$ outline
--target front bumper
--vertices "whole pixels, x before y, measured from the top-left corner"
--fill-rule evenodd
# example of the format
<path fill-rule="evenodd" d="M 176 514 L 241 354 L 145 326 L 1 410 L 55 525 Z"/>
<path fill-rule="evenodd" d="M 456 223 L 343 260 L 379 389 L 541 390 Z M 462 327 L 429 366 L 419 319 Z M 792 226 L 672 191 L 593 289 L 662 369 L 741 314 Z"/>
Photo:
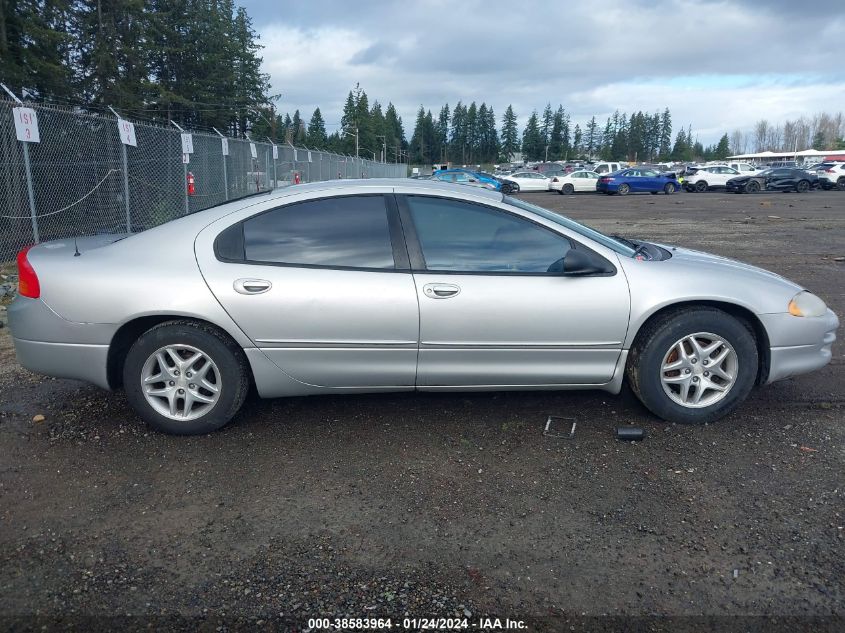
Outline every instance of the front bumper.
<path fill-rule="evenodd" d="M 836 331 L 839 325 L 839 319 L 829 308 L 826 314 L 820 317 L 809 318 L 805 317 L 795 317 L 789 314 L 765 314 L 759 316 L 769 336 L 770 342 L 770 366 L 766 384 L 819 369 L 830 363 L 832 356 L 832 346 L 836 338 Z"/>

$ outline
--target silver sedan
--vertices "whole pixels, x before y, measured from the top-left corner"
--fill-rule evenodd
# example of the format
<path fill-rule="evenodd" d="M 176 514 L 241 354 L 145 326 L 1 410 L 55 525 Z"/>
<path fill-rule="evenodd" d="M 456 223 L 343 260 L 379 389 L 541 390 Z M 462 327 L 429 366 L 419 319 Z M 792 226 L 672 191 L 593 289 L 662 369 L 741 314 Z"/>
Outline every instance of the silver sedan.
<path fill-rule="evenodd" d="M 553 212 L 495 192 L 427 181 L 371 180 L 297 186 L 221 205 L 132 236 L 101 236 L 55 241 L 34 246 L 19 254 L 20 294 L 8 311 L 19 363 L 35 372 L 87 381 L 107 389 L 123 388 L 132 407 L 154 428 L 176 434 L 206 433 L 224 425 L 238 412 L 251 385 L 264 397 L 423 390 L 599 389 L 618 394 L 625 379 L 649 410 L 667 420 L 696 424 L 716 420 L 736 408 L 754 387 L 822 367 L 829 362 L 838 320 L 819 297 L 777 275 L 739 262 L 691 250 L 607 236 Z"/>

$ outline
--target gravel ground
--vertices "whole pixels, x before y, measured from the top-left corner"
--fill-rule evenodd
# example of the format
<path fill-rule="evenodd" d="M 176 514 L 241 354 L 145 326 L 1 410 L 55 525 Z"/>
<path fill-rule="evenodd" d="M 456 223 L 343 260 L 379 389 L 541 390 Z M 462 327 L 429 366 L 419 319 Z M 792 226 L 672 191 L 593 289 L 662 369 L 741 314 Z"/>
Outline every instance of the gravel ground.
<path fill-rule="evenodd" d="M 414 394 L 250 400 L 232 425 L 208 437 L 176 438 L 150 432 L 126 407 L 125 398 L 72 381 L 37 377 L 17 367 L 5 327 L 0 341 L 0 627 L 21 630 L 72 628 L 220 630 L 244 628 L 306 630 L 311 617 L 393 617 L 394 629 L 404 617 L 467 617 L 470 630 L 485 616 L 524 620 L 530 630 L 842 630 L 845 625 L 845 381 L 843 345 L 836 343 L 833 363 L 816 373 L 760 389 L 736 413 L 714 425 L 693 428 L 660 423 L 626 390 L 617 398 L 601 392 L 469 394 Z M 695 247 L 748 261 L 790 277 L 821 295 L 841 317 L 845 310 L 845 195 L 841 191 L 747 196 L 700 194 L 616 197 L 527 194 L 523 197 L 610 232 Z M 574 417 L 578 423 L 574 440 L 542 436 L 548 414 Z M 641 443 L 618 443 L 612 432 L 623 423 L 644 426 L 649 436 Z"/>

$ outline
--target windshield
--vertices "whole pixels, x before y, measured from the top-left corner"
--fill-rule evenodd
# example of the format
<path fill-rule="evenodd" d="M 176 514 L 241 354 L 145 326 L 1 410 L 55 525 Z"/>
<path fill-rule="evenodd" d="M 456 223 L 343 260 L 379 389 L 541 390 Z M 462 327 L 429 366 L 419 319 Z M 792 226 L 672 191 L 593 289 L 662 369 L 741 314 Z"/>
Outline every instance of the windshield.
<path fill-rule="evenodd" d="M 626 257 L 631 257 L 635 255 L 636 249 L 632 248 L 622 241 L 613 238 L 591 228 L 581 224 L 569 218 L 540 207 L 509 196 L 503 196 L 503 201 L 518 208 L 531 212 L 573 231 L 598 243 Z"/>

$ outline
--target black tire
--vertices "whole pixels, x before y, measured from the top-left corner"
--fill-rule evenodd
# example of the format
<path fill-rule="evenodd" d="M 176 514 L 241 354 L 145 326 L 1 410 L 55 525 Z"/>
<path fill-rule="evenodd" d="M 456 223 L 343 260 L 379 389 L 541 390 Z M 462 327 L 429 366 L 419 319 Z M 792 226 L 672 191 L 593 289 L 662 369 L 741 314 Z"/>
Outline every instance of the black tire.
<path fill-rule="evenodd" d="M 810 185 L 809 181 L 801 179 L 796 185 L 796 192 L 801 193 L 805 193 L 810 189 Z"/>
<path fill-rule="evenodd" d="M 745 193 L 753 194 L 760 191 L 760 184 L 755 180 L 751 180 L 746 184 L 744 189 Z"/>
<path fill-rule="evenodd" d="M 562 187 L 560 191 L 561 195 L 570 195 L 574 194 L 574 186 L 570 183 L 565 183 Z"/>
<path fill-rule="evenodd" d="M 648 192 L 652 195 L 656 195 L 660 192 L 650 191 L 652 192 Z"/>
<path fill-rule="evenodd" d="M 845 177 L 840 177 L 837 182 L 837 188 L 840 190 L 845 190 Z"/>
<path fill-rule="evenodd" d="M 708 189 L 708 184 L 707 182 L 702 180 L 695 183 L 694 187 L 694 191 L 700 193 L 706 192 Z"/>
<path fill-rule="evenodd" d="M 623 196 L 628 194 L 630 192 L 630 188 L 628 184 L 624 183 L 623 183 L 618 186 L 617 191 L 618 194 Z"/>
<path fill-rule="evenodd" d="M 665 185 L 663 190 L 665 194 L 670 195 L 676 192 L 676 188 L 675 184 L 670 182 Z"/>
<path fill-rule="evenodd" d="M 501 184 L 501 189 L 502 193 L 507 195 L 511 193 L 511 188 L 510 184 L 506 183 Z"/>
<path fill-rule="evenodd" d="M 701 424 L 714 421 L 730 413 L 745 400 L 755 384 L 759 363 L 757 347 L 753 331 L 747 323 L 718 309 L 706 307 L 688 307 L 672 311 L 648 323 L 638 335 L 627 360 L 626 374 L 633 391 L 644 405 L 653 413 L 666 421 L 684 424 Z M 711 333 L 727 342 L 735 350 L 737 362 L 736 376 L 733 384 L 721 400 L 709 406 L 698 408 L 690 408 L 674 401 L 663 389 L 661 368 L 666 355 L 678 341 L 687 336 L 699 332 Z"/>
<path fill-rule="evenodd" d="M 249 389 L 249 368 L 242 349 L 224 333 L 209 325 L 187 320 L 175 320 L 162 323 L 148 330 L 137 339 L 128 352 L 123 369 L 123 382 L 127 399 L 137 414 L 155 430 L 176 435 L 193 435 L 209 433 L 222 427 L 230 421 L 242 406 Z M 148 402 L 142 390 L 141 379 L 144 364 L 158 350 L 168 345 L 189 345 L 201 351 L 213 361 L 220 373 L 220 391 L 216 402 L 201 416 L 191 420 L 174 420 L 158 412 Z"/>

